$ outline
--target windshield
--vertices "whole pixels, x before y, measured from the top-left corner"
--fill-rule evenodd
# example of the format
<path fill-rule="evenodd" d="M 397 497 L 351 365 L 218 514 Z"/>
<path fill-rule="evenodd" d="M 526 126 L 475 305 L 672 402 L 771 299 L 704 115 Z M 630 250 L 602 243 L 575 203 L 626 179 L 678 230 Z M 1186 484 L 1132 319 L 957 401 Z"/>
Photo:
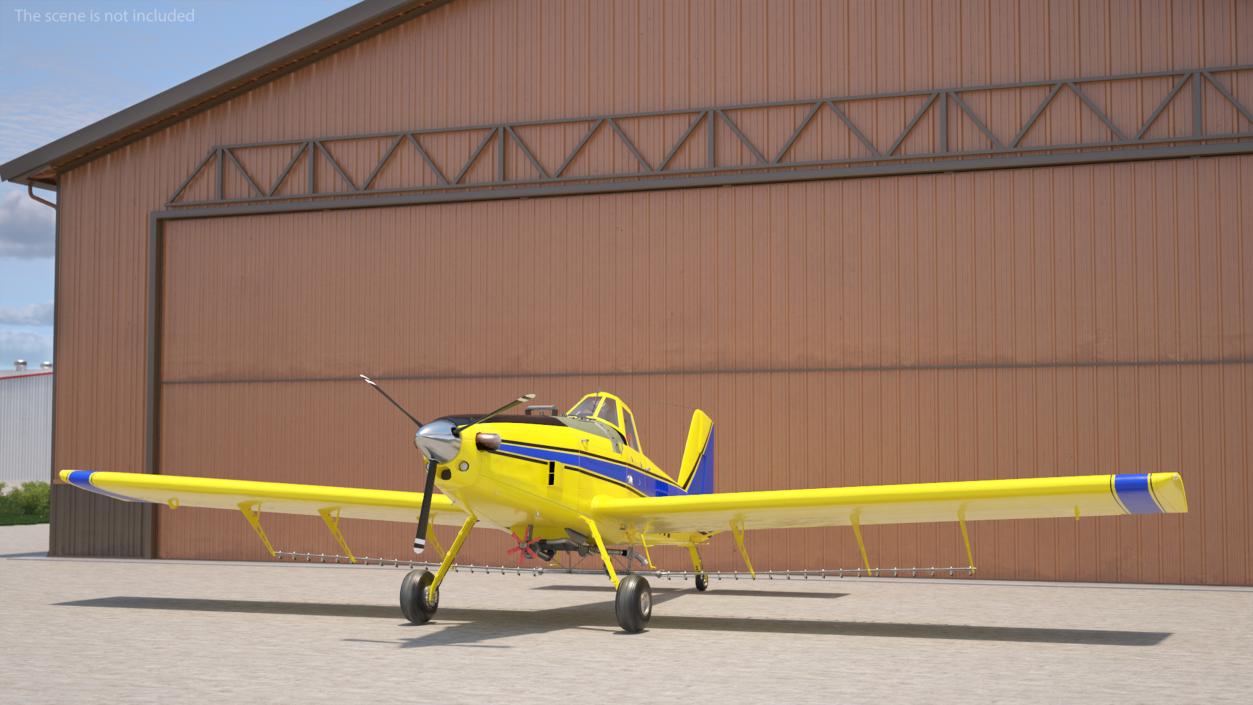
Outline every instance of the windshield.
<path fill-rule="evenodd" d="M 606 398 L 597 415 L 611 425 L 618 425 L 617 404 L 615 400 L 610 398 Z"/>
<path fill-rule="evenodd" d="M 619 432 L 615 429 L 607 425 L 601 419 L 589 419 L 575 418 L 571 415 L 564 417 L 558 417 L 561 422 L 568 427 L 580 430 L 584 432 L 591 433 L 612 440 L 621 437 Z"/>
<path fill-rule="evenodd" d="M 593 395 L 584 399 L 571 410 L 568 415 L 572 416 L 591 417 L 598 403 L 601 397 Z"/>

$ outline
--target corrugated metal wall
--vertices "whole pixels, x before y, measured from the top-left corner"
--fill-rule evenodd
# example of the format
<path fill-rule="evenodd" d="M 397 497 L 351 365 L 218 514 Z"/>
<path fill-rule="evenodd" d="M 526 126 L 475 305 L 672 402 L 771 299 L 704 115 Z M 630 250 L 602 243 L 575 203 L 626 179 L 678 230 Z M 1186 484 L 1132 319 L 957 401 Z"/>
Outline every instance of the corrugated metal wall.
<path fill-rule="evenodd" d="M 418 476 L 404 424 L 350 381 L 297 381 L 372 372 L 415 378 L 392 385 L 423 414 L 482 407 L 527 388 L 561 404 L 593 386 L 618 390 L 636 407 L 648 451 L 672 467 L 690 404 L 707 408 L 719 423 L 719 490 L 1177 468 L 1186 473 L 1194 509 L 1188 517 L 985 525 L 973 530 L 985 576 L 1253 584 L 1247 482 L 1251 343 L 1249 214 L 1253 161 L 1241 157 L 817 183 L 169 223 L 167 227 L 159 461 L 165 471 L 412 488 Z M 74 281 L 59 297 L 58 467 L 142 468 L 146 221 L 212 145 L 507 120 L 1253 62 L 1249 4 L 1033 3 L 462 3 L 440 9 L 72 171 L 63 178 L 61 281 Z M 261 555 L 239 517 L 161 509 L 159 555 L 217 557 Z M 851 543 L 812 530 L 754 538 L 755 559 L 765 566 L 856 565 Z M 959 562 L 954 527 L 873 529 L 868 537 L 882 565 Z M 349 530 L 361 553 L 404 556 L 407 528 L 355 526 Z M 282 546 L 334 550 L 315 522 L 273 517 L 271 533 Z M 1159 97 L 1148 91 L 1099 97 L 1111 112 L 1143 117 Z M 1082 135 L 1091 116 L 1066 105 L 1045 121 L 1049 134 Z M 906 119 L 909 107 L 885 101 L 871 112 L 884 135 Z M 499 558 L 497 539 L 474 539 L 471 559 Z M 1015 100 L 1000 114 L 1020 118 L 1034 104 Z M 723 544 L 710 556 L 719 568 L 735 564 Z M 746 127 L 787 136 L 791 122 Z M 784 446 L 791 423 L 810 446 Z"/>
<path fill-rule="evenodd" d="M 152 506 L 115 500 L 106 496 L 85 492 L 74 487 L 59 483 L 52 486 L 49 539 L 51 555 L 145 558 L 154 556 L 152 549 L 154 536 Z"/>
<path fill-rule="evenodd" d="M 19 375 L 0 376 L 0 481 L 12 487 L 24 482 L 35 481 L 47 481 L 51 460 L 53 376 L 50 372 Z"/>
<path fill-rule="evenodd" d="M 1183 470 L 1193 509 L 1188 516 L 985 525 L 974 529 L 983 575 L 1001 577 L 1232 583 L 1250 582 L 1248 446 L 1253 369 L 1248 215 L 1237 205 L 1253 183 L 1253 158 L 1231 158 L 502 202 L 178 222 L 168 226 L 161 467 L 171 472 L 413 489 L 421 478 L 407 423 L 354 378 L 359 371 L 379 376 L 421 417 L 485 407 L 527 390 L 563 407 L 598 387 L 621 393 L 637 410 L 647 453 L 674 468 L 692 404 L 708 410 L 719 425 L 718 491 L 1109 472 Z M 170 556 L 261 555 L 246 524 L 208 512 L 162 513 L 159 551 Z M 761 565 L 777 567 L 856 566 L 851 535 L 830 531 L 763 533 L 752 540 Z M 868 529 L 879 565 L 950 565 L 961 560 L 956 526 Z M 334 550 L 316 521 L 274 519 L 275 536 L 289 549 Z M 350 533 L 367 555 L 404 556 L 405 527 L 355 526 Z M 500 541 L 476 539 L 468 559 L 499 561 Z M 720 568 L 739 561 L 724 545 L 712 558 Z"/>

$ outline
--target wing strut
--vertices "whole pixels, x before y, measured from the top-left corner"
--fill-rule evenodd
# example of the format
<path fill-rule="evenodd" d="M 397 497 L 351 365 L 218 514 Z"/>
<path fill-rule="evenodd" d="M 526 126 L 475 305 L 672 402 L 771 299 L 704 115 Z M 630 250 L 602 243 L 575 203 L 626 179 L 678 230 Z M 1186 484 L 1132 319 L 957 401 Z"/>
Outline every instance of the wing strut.
<path fill-rule="evenodd" d="M 970 575 L 974 575 L 975 569 L 971 545 L 966 524 L 964 508 L 959 513 L 958 517 L 961 534 L 963 539 L 968 560 Z"/>
<path fill-rule="evenodd" d="M 755 581 L 756 574 L 749 558 L 744 542 L 742 524 L 738 522 L 732 522 L 731 529 L 741 556 L 744 561 L 748 571 Z"/>
<path fill-rule="evenodd" d="M 246 501 L 238 504 L 239 509 L 262 541 L 266 549 L 272 557 L 276 557 L 276 552 L 262 527 L 260 523 L 260 502 L 256 501 L 250 502 Z"/>
<path fill-rule="evenodd" d="M 358 562 L 350 550 L 342 533 L 339 528 L 339 524 L 341 508 L 337 507 L 333 508 L 322 508 L 317 511 L 345 554 L 353 564 Z"/>
<path fill-rule="evenodd" d="M 433 529 L 428 534 L 427 538 L 428 542 L 432 545 L 438 557 L 442 560 L 447 553 L 442 545 Z"/>
<path fill-rule="evenodd" d="M 644 559 L 651 571 L 657 569 L 651 558 L 650 547 L 648 543 L 644 532 L 635 533 L 634 528 L 628 530 L 628 537 L 632 543 L 631 549 L 633 549 L 633 544 L 637 537 L 644 552 Z M 627 553 L 629 566 L 632 559 L 633 550 L 629 549 Z"/>
<path fill-rule="evenodd" d="M 854 512 L 851 517 L 851 525 L 855 536 L 866 573 L 869 578 L 872 574 L 860 526 L 860 518 L 859 513 Z"/>

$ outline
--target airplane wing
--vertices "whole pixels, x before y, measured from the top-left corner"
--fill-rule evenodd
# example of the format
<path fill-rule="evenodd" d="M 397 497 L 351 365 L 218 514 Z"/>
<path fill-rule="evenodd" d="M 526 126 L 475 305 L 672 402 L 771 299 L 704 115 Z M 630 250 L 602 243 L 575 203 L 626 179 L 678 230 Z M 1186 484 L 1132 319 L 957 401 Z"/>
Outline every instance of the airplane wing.
<path fill-rule="evenodd" d="M 835 526 L 931 522 L 1170 513 L 1186 513 L 1187 505 L 1182 479 L 1178 473 L 1153 473 L 931 483 L 630 498 L 599 496 L 592 501 L 592 512 L 597 518 L 618 519 L 646 533 L 725 531 L 730 528 L 751 529 Z"/>
<path fill-rule="evenodd" d="M 151 474 L 81 470 L 61 470 L 60 479 L 79 488 L 125 501 L 151 502 L 176 507 L 200 507 L 237 510 L 251 505 L 265 513 L 299 514 L 317 516 L 324 510 L 337 513 L 337 517 L 411 523 L 416 523 L 422 500 L 422 492 L 412 492 Z M 433 494 L 430 520 L 437 524 L 461 526 L 467 514 L 443 494 Z"/>

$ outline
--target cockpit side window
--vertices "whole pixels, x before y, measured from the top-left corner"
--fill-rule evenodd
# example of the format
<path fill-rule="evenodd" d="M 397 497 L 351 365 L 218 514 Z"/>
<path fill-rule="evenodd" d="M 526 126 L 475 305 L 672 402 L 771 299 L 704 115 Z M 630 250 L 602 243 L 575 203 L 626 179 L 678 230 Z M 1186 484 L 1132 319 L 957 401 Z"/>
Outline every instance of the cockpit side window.
<path fill-rule="evenodd" d="M 623 415 L 624 427 L 626 431 L 626 439 L 630 447 L 638 452 L 640 449 L 632 413 L 624 408 Z"/>
<path fill-rule="evenodd" d="M 601 397 L 594 395 L 585 398 L 569 412 L 568 416 L 592 417 L 596 407 Z"/>
<path fill-rule="evenodd" d="M 610 398 L 605 398 L 603 403 L 597 416 L 613 426 L 619 426 L 617 404 L 615 400 Z"/>

